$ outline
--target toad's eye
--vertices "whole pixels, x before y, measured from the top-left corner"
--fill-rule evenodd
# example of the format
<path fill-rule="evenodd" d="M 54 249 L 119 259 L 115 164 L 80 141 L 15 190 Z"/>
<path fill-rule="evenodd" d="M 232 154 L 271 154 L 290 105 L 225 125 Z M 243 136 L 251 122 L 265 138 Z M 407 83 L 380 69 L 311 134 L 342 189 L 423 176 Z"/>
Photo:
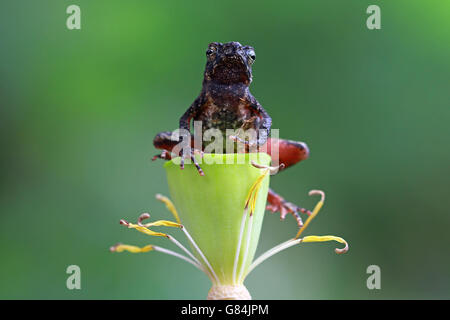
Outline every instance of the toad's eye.
<path fill-rule="evenodd" d="M 255 61 L 256 57 L 255 52 L 253 50 L 249 50 L 247 53 L 251 60 L 254 61 Z"/>
<path fill-rule="evenodd" d="M 206 53 L 208 56 L 214 53 L 214 50 L 210 49 L 209 48 L 206 52 Z"/>

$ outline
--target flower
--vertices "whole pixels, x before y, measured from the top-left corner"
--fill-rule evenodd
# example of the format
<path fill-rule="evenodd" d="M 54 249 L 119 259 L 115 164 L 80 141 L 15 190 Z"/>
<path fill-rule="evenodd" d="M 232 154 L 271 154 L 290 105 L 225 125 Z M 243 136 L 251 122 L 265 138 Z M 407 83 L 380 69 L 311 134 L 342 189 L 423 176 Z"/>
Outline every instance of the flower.
<path fill-rule="evenodd" d="M 204 160 L 202 166 L 205 176 L 200 176 L 193 164 L 187 165 L 183 171 L 179 169 L 177 158 L 165 164 L 170 193 L 174 203 L 166 197 L 157 194 L 157 199 L 164 202 L 176 221 L 160 220 L 144 224 L 143 221 L 151 217 L 148 213 L 141 214 L 136 224 L 121 220 L 121 224 L 150 236 L 159 236 L 167 238 L 186 254 L 185 255 L 154 245 L 139 247 L 121 244 L 112 247 L 110 251 L 121 252 L 125 251 L 136 253 L 155 251 L 162 252 L 184 260 L 205 273 L 211 279 L 212 287 L 208 294 L 208 299 L 252 299 L 244 284 L 245 277 L 257 266 L 275 254 L 296 244 L 311 242 L 335 241 L 345 244 L 344 248 L 335 250 L 338 254 L 348 251 L 348 244 L 343 238 L 332 236 L 311 236 L 299 237 L 318 213 L 323 205 L 325 197 L 323 191 L 313 190 L 308 194 L 321 196 L 320 200 L 295 237 L 272 248 L 254 260 L 263 220 L 271 173 L 276 173 L 278 168 L 270 167 L 270 156 L 264 153 L 251 153 L 249 154 L 205 154 L 198 161 Z M 160 226 L 182 229 L 189 242 L 192 252 L 185 247 L 171 235 L 151 230 Z"/>

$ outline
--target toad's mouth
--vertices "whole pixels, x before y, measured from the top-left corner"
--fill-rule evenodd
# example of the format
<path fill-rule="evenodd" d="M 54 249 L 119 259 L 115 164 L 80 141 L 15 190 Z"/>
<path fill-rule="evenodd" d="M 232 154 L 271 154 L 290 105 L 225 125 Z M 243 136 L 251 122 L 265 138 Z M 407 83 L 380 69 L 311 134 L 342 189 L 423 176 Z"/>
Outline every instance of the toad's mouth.
<path fill-rule="evenodd" d="M 242 58 L 233 56 L 234 57 L 227 57 L 214 67 L 213 74 L 213 78 L 222 82 L 248 82 L 251 76 L 250 70 L 248 68 L 244 62 L 243 64 Z"/>

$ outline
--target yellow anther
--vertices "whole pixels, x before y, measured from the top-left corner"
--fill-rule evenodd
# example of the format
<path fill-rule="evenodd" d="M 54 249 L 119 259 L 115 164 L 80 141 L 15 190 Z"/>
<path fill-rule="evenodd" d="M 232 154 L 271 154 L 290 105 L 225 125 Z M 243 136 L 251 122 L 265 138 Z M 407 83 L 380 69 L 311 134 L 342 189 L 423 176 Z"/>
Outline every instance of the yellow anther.
<path fill-rule="evenodd" d="M 140 225 L 129 223 L 127 225 L 128 228 L 136 229 L 138 231 L 151 236 L 160 236 L 167 237 L 167 234 L 159 232 L 151 231 L 153 230 L 148 229 L 148 227 L 155 226 L 160 226 L 177 227 L 181 228 L 183 226 L 179 224 L 171 221 L 162 220 L 161 220 L 150 223 L 144 225 Z"/>
<path fill-rule="evenodd" d="M 348 244 L 343 238 L 329 235 L 325 235 L 327 236 L 307 236 L 302 239 L 302 242 L 316 242 L 335 241 L 345 244 L 345 247 L 341 249 L 337 248 L 336 247 L 335 252 L 339 254 L 344 253 L 348 251 Z"/>
<path fill-rule="evenodd" d="M 319 194 L 321 195 L 321 199 L 316 205 L 310 216 L 308 218 L 304 224 L 300 229 L 295 237 L 295 239 L 298 239 L 302 233 L 307 227 L 309 224 L 315 217 L 323 206 L 324 202 L 325 195 L 324 195 L 323 191 L 317 190 L 313 190 L 309 192 L 309 195 L 314 195 Z"/>
<path fill-rule="evenodd" d="M 246 199 L 245 208 L 249 208 L 249 214 L 252 215 L 254 211 L 256 206 L 257 196 L 261 187 L 262 183 L 263 180 L 270 171 L 270 170 L 266 168 L 265 167 L 263 172 L 256 180 L 252 185 L 247 195 Z"/>
<path fill-rule="evenodd" d="M 181 223 L 178 213 L 174 205 L 170 199 L 160 194 L 156 194 L 156 199 L 164 203 L 165 204 L 167 209 L 171 212 L 178 223 Z"/>
<path fill-rule="evenodd" d="M 126 251 L 134 253 L 141 253 L 148 252 L 153 250 L 153 246 L 152 245 L 148 245 L 141 248 L 136 246 L 120 244 L 119 244 L 110 248 L 111 251 L 116 252 L 121 252 Z"/>
<path fill-rule="evenodd" d="M 172 221 L 164 220 L 160 220 L 142 225 L 144 227 L 160 226 L 175 227 L 182 228 L 182 225 L 178 223 Z"/>

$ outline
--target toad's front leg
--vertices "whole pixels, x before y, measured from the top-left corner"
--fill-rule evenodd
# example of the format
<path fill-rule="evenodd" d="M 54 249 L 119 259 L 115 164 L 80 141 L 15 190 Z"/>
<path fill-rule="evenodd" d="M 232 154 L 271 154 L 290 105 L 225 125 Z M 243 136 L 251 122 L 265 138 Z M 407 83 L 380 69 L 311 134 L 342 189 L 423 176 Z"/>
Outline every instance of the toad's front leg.
<path fill-rule="evenodd" d="M 203 151 L 194 149 L 192 146 L 194 141 L 192 135 L 189 140 L 191 144 L 190 146 L 182 146 L 181 150 L 179 147 L 181 142 L 177 139 L 173 138 L 173 133 L 169 131 L 165 132 L 161 132 L 156 135 L 153 141 L 153 145 L 158 149 L 163 151 L 159 154 L 154 156 L 151 160 L 162 159 L 167 160 L 171 160 L 173 154 L 181 157 L 181 162 L 180 166 L 183 170 L 184 166 L 185 158 L 189 158 L 196 167 L 200 175 L 204 175 L 203 171 L 195 158 L 196 153 L 203 155 Z"/>
<path fill-rule="evenodd" d="M 179 124 L 179 142 L 182 146 L 178 145 L 176 147 L 180 146 L 181 150 L 177 153 L 181 157 L 180 162 L 180 168 L 184 170 L 185 159 L 189 159 L 193 162 L 197 169 L 200 175 L 204 175 L 203 171 L 196 160 L 194 155 L 195 151 L 193 147 L 192 148 L 193 141 L 190 129 L 190 124 L 192 119 L 195 119 L 195 116 L 201 111 L 204 104 L 204 95 L 200 95 L 185 112 L 180 119 Z M 203 152 L 200 149 L 199 152 Z"/>
<path fill-rule="evenodd" d="M 237 135 L 233 135 L 229 136 L 230 139 L 236 142 L 244 144 L 247 147 L 251 147 L 255 146 L 258 147 L 264 145 L 267 141 L 269 137 L 272 120 L 270 116 L 254 97 L 250 95 L 248 98 L 249 99 L 248 104 L 245 108 L 250 111 L 251 114 L 255 114 L 251 118 L 245 121 L 239 131 L 242 130 L 247 131 L 246 134 L 250 132 L 250 136 L 247 136 L 248 140 L 244 140 Z M 252 128 L 254 131 L 247 130 Z"/>

